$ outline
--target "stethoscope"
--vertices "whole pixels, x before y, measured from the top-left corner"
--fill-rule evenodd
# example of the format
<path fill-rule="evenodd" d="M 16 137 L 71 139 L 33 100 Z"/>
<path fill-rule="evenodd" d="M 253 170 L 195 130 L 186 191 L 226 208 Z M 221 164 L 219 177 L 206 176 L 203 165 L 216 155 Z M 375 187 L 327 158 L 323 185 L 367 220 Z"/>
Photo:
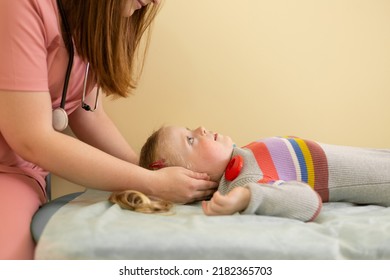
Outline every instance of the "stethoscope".
<path fill-rule="evenodd" d="M 57 0 L 57 3 L 69 45 L 69 59 L 65 76 L 61 100 L 60 107 L 53 110 L 52 120 L 53 126 L 56 131 L 63 131 L 68 125 L 69 119 L 67 114 L 65 110 L 66 99 L 69 81 L 71 72 L 73 65 L 74 53 L 74 49 L 72 41 L 72 37 L 69 26 L 61 0 Z M 86 93 L 87 87 L 87 83 L 89 71 L 89 63 L 87 63 L 86 66 L 84 79 L 82 99 L 81 106 L 84 110 L 93 112 L 98 108 L 99 86 L 97 90 L 94 108 L 92 108 L 87 104 L 85 102 Z"/>

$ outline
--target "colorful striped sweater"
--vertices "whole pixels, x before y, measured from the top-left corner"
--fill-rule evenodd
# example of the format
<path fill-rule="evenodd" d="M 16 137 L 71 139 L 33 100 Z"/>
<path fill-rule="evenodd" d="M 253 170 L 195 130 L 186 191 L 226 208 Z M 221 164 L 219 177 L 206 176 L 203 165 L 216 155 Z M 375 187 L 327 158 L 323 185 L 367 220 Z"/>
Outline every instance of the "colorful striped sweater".
<path fill-rule="evenodd" d="M 295 137 L 282 138 L 280 137 L 273 137 L 254 142 L 244 147 L 252 151 L 260 168 L 263 173 L 263 178 L 258 183 L 267 183 L 280 180 L 287 181 L 300 181 L 306 183 L 319 193 L 323 201 L 328 201 L 328 168 L 326 155 L 320 145 L 316 142 Z"/>
<path fill-rule="evenodd" d="M 224 195 L 236 186 L 245 186 L 251 190 L 251 202 L 243 214 L 254 214 L 286 217 L 307 221 L 314 220 L 319 213 L 323 202 L 334 201 L 347 201 L 356 203 L 390 205 L 390 150 L 378 150 L 320 144 L 316 142 L 295 137 L 271 137 L 254 142 L 241 148 L 235 147 L 232 156 L 232 162 L 238 157 L 243 160 L 243 164 L 235 178 L 231 178 L 231 164 L 229 164 L 219 184 L 219 191 Z"/>

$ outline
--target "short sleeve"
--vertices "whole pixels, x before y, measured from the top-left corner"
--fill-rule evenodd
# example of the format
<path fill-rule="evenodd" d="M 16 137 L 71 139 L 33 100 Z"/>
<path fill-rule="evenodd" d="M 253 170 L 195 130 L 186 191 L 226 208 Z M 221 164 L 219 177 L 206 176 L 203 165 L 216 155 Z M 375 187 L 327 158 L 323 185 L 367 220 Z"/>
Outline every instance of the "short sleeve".
<path fill-rule="evenodd" d="M 48 90 L 47 50 L 47 37 L 42 9 L 43 5 L 38 5 L 36 0 L 0 0 L 0 89 L 5 90 L 36 91 L 41 91 Z M 51 2 L 50 0 L 40 1 L 45 2 L 49 7 Z"/>

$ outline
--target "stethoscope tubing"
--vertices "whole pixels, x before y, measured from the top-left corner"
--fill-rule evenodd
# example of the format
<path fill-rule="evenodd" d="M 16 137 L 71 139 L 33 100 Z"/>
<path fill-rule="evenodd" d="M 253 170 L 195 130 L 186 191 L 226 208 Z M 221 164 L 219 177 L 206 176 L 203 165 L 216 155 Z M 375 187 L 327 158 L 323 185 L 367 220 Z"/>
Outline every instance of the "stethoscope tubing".
<path fill-rule="evenodd" d="M 68 87 L 69 82 L 72 68 L 73 67 L 74 49 L 73 44 L 72 37 L 68 21 L 67 21 L 64 9 L 61 0 L 57 0 L 57 4 L 60 12 L 61 17 L 67 38 L 68 42 L 67 41 L 67 46 L 69 53 L 69 58 L 65 77 L 62 94 L 61 100 L 60 107 L 61 108 L 65 110 L 66 99 Z"/>
<path fill-rule="evenodd" d="M 64 8 L 62 4 L 61 0 L 57 0 L 57 4 L 66 35 L 67 42 L 64 41 L 66 46 L 69 52 L 69 57 L 61 98 L 60 107 L 53 110 L 52 122 L 55 130 L 59 131 L 63 131 L 68 125 L 69 119 L 67 113 L 65 109 L 68 87 L 72 69 L 73 65 L 74 55 L 74 49 L 72 37 L 69 24 L 67 20 Z M 88 75 L 89 71 L 89 63 L 87 63 L 85 75 L 84 80 L 82 100 L 82 107 L 84 110 L 94 112 L 98 106 L 99 86 L 97 90 L 95 104 L 94 108 L 92 108 L 87 104 L 85 102 Z"/>

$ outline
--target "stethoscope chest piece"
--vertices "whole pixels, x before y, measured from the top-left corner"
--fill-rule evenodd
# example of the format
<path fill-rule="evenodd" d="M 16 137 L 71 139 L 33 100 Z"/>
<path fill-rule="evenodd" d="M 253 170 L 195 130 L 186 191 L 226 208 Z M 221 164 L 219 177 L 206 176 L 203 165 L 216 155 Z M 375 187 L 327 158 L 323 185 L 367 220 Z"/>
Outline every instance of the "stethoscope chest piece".
<path fill-rule="evenodd" d="M 65 130 L 68 125 L 68 116 L 66 112 L 63 108 L 56 108 L 53 112 L 52 116 L 52 120 L 53 128 L 57 131 L 61 131 Z"/>

